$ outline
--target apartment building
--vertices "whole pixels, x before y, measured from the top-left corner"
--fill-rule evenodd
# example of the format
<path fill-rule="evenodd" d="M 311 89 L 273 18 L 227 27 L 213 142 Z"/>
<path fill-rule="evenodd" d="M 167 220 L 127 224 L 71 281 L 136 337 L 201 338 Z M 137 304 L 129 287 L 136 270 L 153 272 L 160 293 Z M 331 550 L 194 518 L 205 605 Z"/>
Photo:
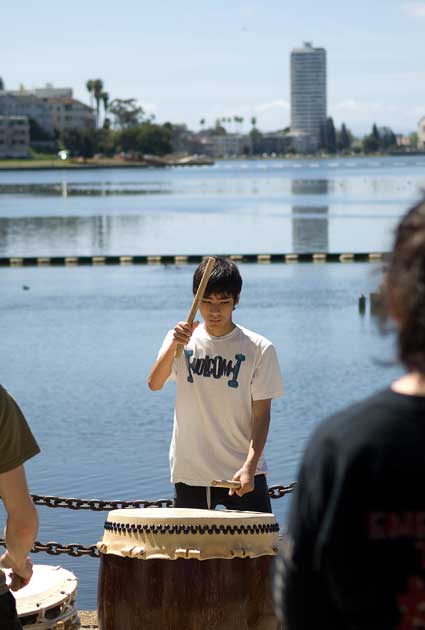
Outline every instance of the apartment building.
<path fill-rule="evenodd" d="M 311 42 L 305 42 L 303 47 L 292 50 L 290 58 L 291 92 L 291 132 L 302 134 L 303 140 L 307 140 L 306 151 L 317 151 L 320 146 L 320 133 L 322 125 L 326 124 L 327 114 L 327 69 L 326 50 L 322 48 L 314 48 Z"/>
<path fill-rule="evenodd" d="M 30 144 L 29 122 L 26 116 L 0 116 L 0 158 L 27 158 L 29 154 Z"/>

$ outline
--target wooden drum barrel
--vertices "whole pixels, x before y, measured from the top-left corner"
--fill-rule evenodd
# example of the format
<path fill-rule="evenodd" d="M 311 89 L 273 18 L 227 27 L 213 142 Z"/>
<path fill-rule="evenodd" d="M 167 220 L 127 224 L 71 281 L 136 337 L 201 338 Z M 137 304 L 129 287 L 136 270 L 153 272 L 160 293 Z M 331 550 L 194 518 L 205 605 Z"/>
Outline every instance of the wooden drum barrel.
<path fill-rule="evenodd" d="M 98 595 L 98 621 L 100 630 L 278 630 L 279 626 L 273 611 L 270 569 L 278 544 L 278 527 L 274 515 L 252 512 L 193 510 L 173 508 L 120 509 L 109 513 L 102 540 L 97 544 L 101 553 Z"/>

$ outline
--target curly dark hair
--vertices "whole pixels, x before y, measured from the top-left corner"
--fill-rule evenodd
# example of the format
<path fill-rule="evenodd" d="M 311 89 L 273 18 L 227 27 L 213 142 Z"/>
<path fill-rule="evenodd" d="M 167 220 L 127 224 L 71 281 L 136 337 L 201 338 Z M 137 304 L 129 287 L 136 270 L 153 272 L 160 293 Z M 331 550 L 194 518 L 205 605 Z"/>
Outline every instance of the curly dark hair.
<path fill-rule="evenodd" d="M 215 256 L 216 261 L 208 282 L 205 293 L 205 297 L 215 294 L 219 294 L 232 296 L 236 301 L 241 291 L 242 285 L 242 279 L 238 267 L 231 259 L 220 256 Z M 203 260 L 194 272 L 193 281 L 193 294 L 195 295 L 199 285 L 208 260 Z"/>
<path fill-rule="evenodd" d="M 399 358 L 409 371 L 417 371 L 425 376 L 425 197 L 420 202 L 409 210 L 402 219 L 397 227 L 393 249 L 389 262 L 386 279 L 385 297 L 393 316 L 397 319 Z"/>

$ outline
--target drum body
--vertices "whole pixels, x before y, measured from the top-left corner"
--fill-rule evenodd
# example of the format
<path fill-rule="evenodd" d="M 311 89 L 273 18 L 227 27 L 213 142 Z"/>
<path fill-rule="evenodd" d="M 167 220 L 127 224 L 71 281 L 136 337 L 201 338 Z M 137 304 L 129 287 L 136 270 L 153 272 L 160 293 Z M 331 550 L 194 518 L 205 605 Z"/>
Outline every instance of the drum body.
<path fill-rule="evenodd" d="M 28 585 L 13 594 L 16 600 L 17 610 L 19 618 L 24 630 L 76 630 L 80 628 L 80 621 L 78 615 L 76 602 L 78 581 L 74 574 L 58 566 L 42 565 L 33 565 L 33 575 Z"/>
<path fill-rule="evenodd" d="M 241 630 L 277 630 L 279 626 L 273 611 L 270 569 L 277 549 L 277 525 L 272 514 L 265 514 L 198 510 L 160 509 L 154 508 L 141 510 L 120 510 L 109 514 L 103 539 L 99 544 L 101 555 L 98 594 L 98 621 L 100 630 Z M 117 550 L 120 537 L 121 553 Z"/>

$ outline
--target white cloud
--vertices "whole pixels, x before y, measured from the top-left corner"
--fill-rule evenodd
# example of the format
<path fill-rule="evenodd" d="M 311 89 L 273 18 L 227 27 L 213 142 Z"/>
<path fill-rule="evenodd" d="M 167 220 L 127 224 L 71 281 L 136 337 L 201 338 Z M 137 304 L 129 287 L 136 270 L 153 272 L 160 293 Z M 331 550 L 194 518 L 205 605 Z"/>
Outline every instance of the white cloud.
<path fill-rule="evenodd" d="M 265 112 L 272 110 L 282 110 L 289 111 L 290 106 L 288 101 L 280 99 L 269 102 L 263 103 L 258 105 L 254 108 L 256 112 L 260 113 Z"/>
<path fill-rule="evenodd" d="M 332 107 L 330 113 L 334 118 L 336 123 L 339 124 L 344 121 L 353 131 L 364 132 L 368 130 L 374 121 L 380 125 L 387 125 L 391 127 L 396 131 L 411 131 L 416 129 L 417 122 L 425 112 L 425 108 L 423 105 L 413 104 L 409 105 L 395 104 L 372 101 L 362 101 L 351 98 L 338 102 Z"/>
<path fill-rule="evenodd" d="M 155 103 L 139 101 L 141 106 L 147 114 L 156 114 L 158 111 L 158 107 Z"/>
<path fill-rule="evenodd" d="M 420 18 L 425 18 L 425 1 L 418 1 L 414 2 L 408 2 L 403 5 L 403 13 L 409 17 Z"/>

